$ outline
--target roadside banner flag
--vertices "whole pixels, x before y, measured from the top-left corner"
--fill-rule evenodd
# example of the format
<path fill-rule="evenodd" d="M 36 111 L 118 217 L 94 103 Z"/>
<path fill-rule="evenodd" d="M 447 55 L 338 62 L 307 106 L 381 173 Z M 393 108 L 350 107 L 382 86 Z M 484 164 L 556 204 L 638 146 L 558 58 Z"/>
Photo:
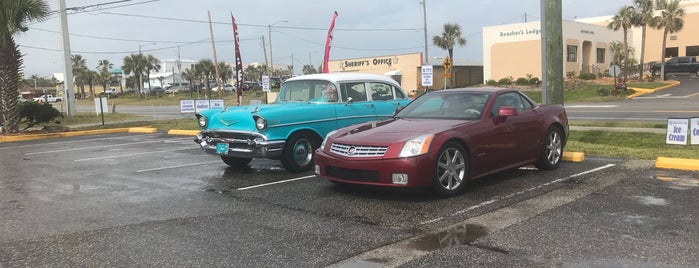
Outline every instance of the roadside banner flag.
<path fill-rule="evenodd" d="M 337 11 L 335 11 L 331 22 L 326 41 L 324 56 L 323 67 L 323 73 L 328 73 L 329 71 L 328 65 L 331 43 L 333 36 L 333 31 L 335 24 L 335 20 L 338 15 Z"/>
<path fill-rule="evenodd" d="M 238 106 L 240 106 L 242 101 L 243 74 L 243 69 L 239 46 L 239 39 L 237 25 L 234 18 L 233 14 L 231 13 L 232 24 L 234 37 L 235 55 L 235 69 L 237 101 Z"/>

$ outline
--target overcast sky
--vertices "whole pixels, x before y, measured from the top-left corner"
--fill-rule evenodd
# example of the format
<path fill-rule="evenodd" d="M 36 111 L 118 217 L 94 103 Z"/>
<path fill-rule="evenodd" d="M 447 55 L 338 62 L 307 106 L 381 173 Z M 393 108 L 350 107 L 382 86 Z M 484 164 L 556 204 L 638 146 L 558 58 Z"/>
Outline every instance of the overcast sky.
<path fill-rule="evenodd" d="M 234 62 L 233 34 L 230 15 L 234 15 L 238 24 L 243 63 L 265 62 L 261 37 L 264 36 L 269 57 L 269 25 L 273 24 L 271 31 L 274 64 L 292 64 L 292 59 L 298 74 L 303 65 L 310 63 L 316 67 L 321 63 L 326 35 L 334 11 L 338 11 L 330 60 L 424 52 L 423 14 L 421 0 L 225 0 L 66 0 L 67 8 L 80 7 L 112 2 L 118 3 L 86 8 L 68 15 L 71 49 L 73 54 L 81 54 L 87 61 L 88 67 L 94 69 L 99 59 L 109 59 L 117 68 L 122 65 L 124 57 L 137 52 L 140 44 L 143 53 L 151 54 L 161 59 L 177 58 L 178 48 L 181 58 L 190 60 L 213 59 L 207 16 L 207 11 L 211 12 L 218 61 Z M 458 0 L 427 0 L 427 31 L 429 42 L 429 57 L 442 56 L 447 53 L 431 44 L 432 36 L 441 34 L 443 23 L 459 23 L 467 40 L 467 45 L 455 49 L 454 56 L 482 62 L 482 27 L 514 23 L 540 20 L 540 0 L 498 0 L 480 1 Z M 56 72 L 63 72 L 63 65 L 59 15 L 54 15 L 45 21 L 31 24 L 28 32 L 15 37 L 24 56 L 24 72 L 26 76 L 36 74 L 47 77 Z M 564 0 L 563 5 L 563 19 L 569 19 L 613 15 L 621 6 L 631 4 L 632 0 Z M 59 0 L 48 0 L 52 10 L 58 10 Z"/>

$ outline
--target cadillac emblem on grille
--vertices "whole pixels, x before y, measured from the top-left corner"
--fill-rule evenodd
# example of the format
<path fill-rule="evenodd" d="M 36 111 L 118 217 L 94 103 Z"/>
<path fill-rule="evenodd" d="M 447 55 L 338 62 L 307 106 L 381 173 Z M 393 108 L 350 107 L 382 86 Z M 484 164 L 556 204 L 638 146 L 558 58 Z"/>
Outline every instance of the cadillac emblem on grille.
<path fill-rule="evenodd" d="M 351 155 L 355 155 L 354 154 L 356 150 L 357 149 L 353 146 L 351 147 L 349 147 L 347 151 L 347 154 L 351 156 Z"/>

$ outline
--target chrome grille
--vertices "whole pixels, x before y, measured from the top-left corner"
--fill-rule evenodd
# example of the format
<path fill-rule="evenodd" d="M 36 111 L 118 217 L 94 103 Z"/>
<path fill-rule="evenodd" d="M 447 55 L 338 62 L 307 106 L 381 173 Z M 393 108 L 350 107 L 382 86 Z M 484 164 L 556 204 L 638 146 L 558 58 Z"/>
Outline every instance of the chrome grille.
<path fill-rule="evenodd" d="M 388 147 L 384 146 L 375 146 L 353 145 L 333 143 L 330 149 L 333 153 L 345 156 L 352 157 L 370 157 L 383 156 L 387 150 Z"/>

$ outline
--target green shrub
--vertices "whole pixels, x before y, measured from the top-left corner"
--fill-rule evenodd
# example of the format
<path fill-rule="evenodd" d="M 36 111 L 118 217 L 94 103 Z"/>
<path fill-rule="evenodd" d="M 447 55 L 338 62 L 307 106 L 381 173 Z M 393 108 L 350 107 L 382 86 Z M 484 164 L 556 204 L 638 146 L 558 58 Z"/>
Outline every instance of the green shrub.
<path fill-rule="evenodd" d="M 529 80 L 527 78 L 521 77 L 519 78 L 515 81 L 516 86 L 517 85 L 529 85 Z"/>
<path fill-rule="evenodd" d="M 578 77 L 583 80 L 592 80 L 596 79 L 596 75 L 592 73 L 580 73 Z"/>
<path fill-rule="evenodd" d="M 512 79 L 508 77 L 504 77 L 506 78 L 501 78 L 498 82 L 497 81 L 498 85 L 502 86 L 504 85 L 508 85 L 512 84 Z"/>
<path fill-rule="evenodd" d="M 566 77 L 570 79 L 571 79 L 575 78 L 576 74 L 576 72 L 574 71 L 570 71 L 566 73 Z"/>
<path fill-rule="evenodd" d="M 486 81 L 486 85 L 493 86 L 497 86 L 498 84 L 498 82 L 492 79 L 490 79 Z"/>
<path fill-rule="evenodd" d="M 529 80 L 529 84 L 533 85 L 537 85 L 541 83 L 540 79 L 537 77 L 531 77 Z"/>
<path fill-rule="evenodd" d="M 20 119 L 22 123 L 28 125 L 22 130 L 25 130 L 38 124 L 47 123 L 59 117 L 62 117 L 62 114 L 55 108 L 48 103 L 41 104 L 37 102 L 31 101 L 20 103 L 19 107 L 20 109 Z"/>

